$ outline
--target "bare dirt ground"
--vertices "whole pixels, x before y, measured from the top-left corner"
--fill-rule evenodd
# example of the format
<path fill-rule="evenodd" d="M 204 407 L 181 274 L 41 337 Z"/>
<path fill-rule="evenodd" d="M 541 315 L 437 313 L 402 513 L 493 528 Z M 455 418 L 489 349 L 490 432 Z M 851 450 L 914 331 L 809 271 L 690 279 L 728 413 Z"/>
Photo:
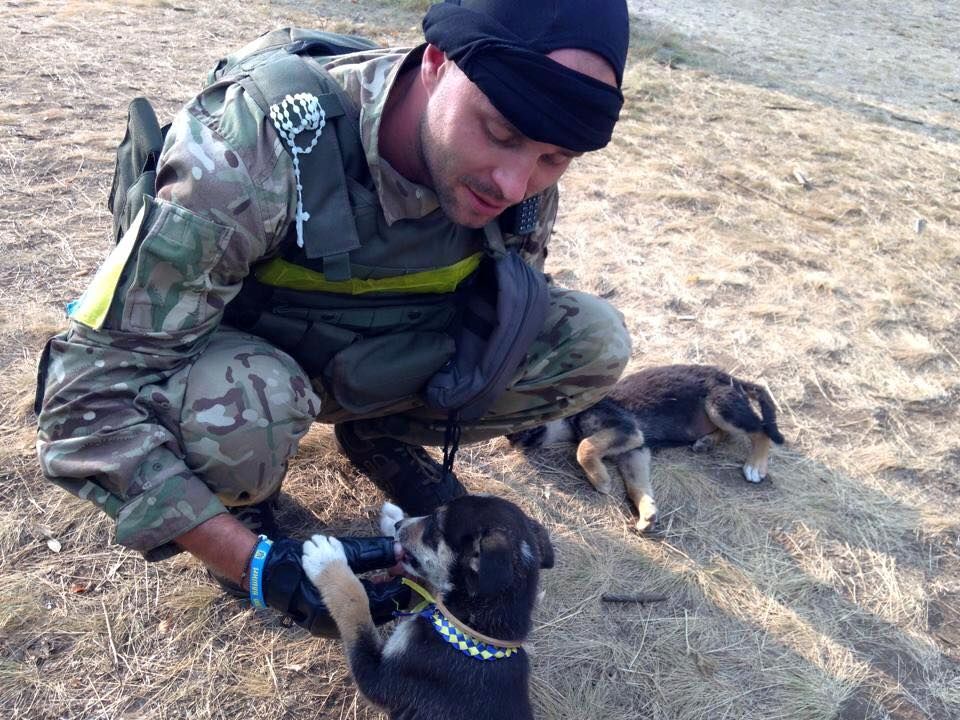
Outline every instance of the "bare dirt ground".
<path fill-rule="evenodd" d="M 913 123 L 886 124 L 813 96 L 774 92 L 751 78 L 651 60 L 660 51 L 695 53 L 677 30 L 639 34 L 625 85 L 627 104 L 615 141 L 604 151 L 583 159 L 569 172 L 547 269 L 564 285 L 602 294 L 622 309 L 634 339 L 634 367 L 671 362 L 710 362 L 767 385 L 775 397 L 788 446 L 773 453 L 770 481 L 753 487 L 739 477 L 745 448 L 733 444 L 705 457 L 680 449 L 655 455 L 654 481 L 662 515 L 659 537 L 636 537 L 623 497 L 597 496 L 564 450 L 523 457 L 497 441 L 463 449 L 459 473 L 471 489 L 509 496 L 549 526 L 557 549 L 558 567 L 544 574 L 544 596 L 529 645 L 534 663 L 533 699 L 539 717 L 556 719 L 943 720 L 960 717 L 960 416 L 960 146 Z M 184 557 L 154 565 L 112 543 L 112 525 L 83 503 L 42 481 L 34 454 L 33 379 L 35 356 L 48 333 L 63 325 L 63 304 L 80 294 L 110 245 L 106 198 L 128 98 L 145 93 L 167 114 L 188 97 L 217 58 L 269 27 L 294 24 L 365 34 L 394 45 L 416 39 L 417 16 L 408 7 L 371 2 L 267 3 L 170 0 L 6 0 L 0 11 L 0 236 L 0 713 L 10 718 L 380 718 L 353 690 L 338 643 L 317 639 L 221 595 L 196 564 Z M 370 532 L 382 497 L 338 456 L 327 427 L 308 434 L 284 488 L 280 519 L 293 531 Z M 609 606 L 599 599 L 605 593 L 662 593 L 666 600 L 645 606 Z M 913 107 L 901 96 L 906 115 L 958 129 L 943 108 Z M 865 24 L 866 5 L 848 18 Z"/>
<path fill-rule="evenodd" d="M 637 17 L 636 27 L 646 33 L 671 38 L 679 58 L 708 66 L 714 71 L 844 108 L 869 118 L 916 129 L 960 142 L 960 22 L 960 11 L 954 3 L 937 0 L 912 0 L 908 2 L 874 2 L 866 0 L 819 0 L 815 2 L 757 2 L 753 0 L 735 0 L 719 3 L 690 0 L 629 0 Z"/>

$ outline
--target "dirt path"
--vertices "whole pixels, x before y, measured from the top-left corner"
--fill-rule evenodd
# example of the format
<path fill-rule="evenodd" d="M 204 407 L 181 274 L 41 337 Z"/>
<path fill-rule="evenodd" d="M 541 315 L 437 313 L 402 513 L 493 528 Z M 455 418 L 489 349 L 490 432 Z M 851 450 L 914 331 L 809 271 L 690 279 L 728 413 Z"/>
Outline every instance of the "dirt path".
<path fill-rule="evenodd" d="M 813 3 L 791 0 L 775 3 L 741 0 L 716 3 L 693 0 L 630 0 L 630 5 L 639 18 L 639 27 L 655 34 L 671 37 L 711 69 L 806 97 L 834 104 L 872 118 L 922 129 L 944 139 L 960 142 L 960 10 L 955 3 L 942 0 L 909 0 L 902 2 L 859 0 L 819 0 Z"/>

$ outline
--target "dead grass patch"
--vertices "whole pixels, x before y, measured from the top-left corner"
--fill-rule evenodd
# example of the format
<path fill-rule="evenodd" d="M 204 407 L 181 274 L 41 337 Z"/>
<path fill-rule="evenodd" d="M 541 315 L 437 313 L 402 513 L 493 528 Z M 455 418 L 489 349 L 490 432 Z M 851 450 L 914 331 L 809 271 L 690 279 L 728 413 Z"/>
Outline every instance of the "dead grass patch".
<path fill-rule="evenodd" d="M 603 293 L 621 309 L 634 339 L 634 365 L 706 361 L 766 384 L 774 395 L 789 445 L 773 452 L 770 482 L 753 488 L 739 478 L 744 447 L 725 447 L 705 458 L 681 449 L 657 454 L 653 479 L 661 512 L 661 536 L 637 538 L 623 499 L 598 497 L 563 450 L 523 457 L 497 441 L 463 449 L 459 471 L 469 488 L 509 496 L 548 526 L 557 546 L 558 567 L 544 575 L 545 594 L 533 636 L 533 699 L 544 718 L 782 719 L 948 718 L 960 715 L 960 672 L 955 605 L 960 592 L 958 390 L 960 266 L 958 146 L 860 120 L 846 113 L 649 59 L 674 42 L 668 37 L 636 48 L 626 84 L 627 106 L 612 146 L 580 161 L 563 182 L 564 202 L 548 265 L 555 278 L 567 286 Z M 111 544 L 111 522 L 41 479 L 33 451 L 33 364 L 45 338 L 62 324 L 63 303 L 79 295 L 110 246 L 105 201 L 126 104 L 132 95 L 146 93 L 168 114 L 194 91 L 206 70 L 221 54 L 273 25 L 298 24 L 366 34 L 393 44 L 415 38 L 417 14 L 392 3 L 210 3 L 17 0 L 0 9 L 9 31 L 0 42 L 5 107 L 0 112 L 0 490 L 0 571 L 0 705 L 12 718 L 379 717 L 356 696 L 337 643 L 315 639 L 221 595 L 198 566 L 183 556 L 154 566 Z M 337 455 L 328 429 L 316 428 L 305 440 L 285 487 L 280 520 L 293 531 L 371 532 L 381 497 Z M 603 603 L 602 593 L 663 593 L 666 601 L 640 606 Z"/>

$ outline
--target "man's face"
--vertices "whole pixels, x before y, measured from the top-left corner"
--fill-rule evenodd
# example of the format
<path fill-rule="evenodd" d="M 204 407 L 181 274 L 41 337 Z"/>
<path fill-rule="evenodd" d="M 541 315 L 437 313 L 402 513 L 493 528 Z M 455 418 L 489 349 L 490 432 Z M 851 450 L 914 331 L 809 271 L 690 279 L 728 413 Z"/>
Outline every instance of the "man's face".
<path fill-rule="evenodd" d="M 483 227 L 508 207 L 539 193 L 556 182 L 578 153 L 556 146 L 531 140 L 515 129 L 495 108 L 474 83 L 452 62 L 446 61 L 439 72 L 420 123 L 419 133 L 421 160 L 445 214 L 456 223 L 475 228 Z"/>

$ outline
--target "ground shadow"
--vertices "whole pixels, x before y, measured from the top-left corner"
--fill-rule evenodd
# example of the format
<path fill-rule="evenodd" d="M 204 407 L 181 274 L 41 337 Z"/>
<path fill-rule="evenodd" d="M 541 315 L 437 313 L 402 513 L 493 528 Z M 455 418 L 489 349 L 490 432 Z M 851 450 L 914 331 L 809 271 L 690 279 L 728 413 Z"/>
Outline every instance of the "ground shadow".
<path fill-rule="evenodd" d="M 722 451 L 706 458 L 679 449 L 656 454 L 654 478 L 662 519 L 654 536 L 636 540 L 635 559 L 658 590 L 666 589 L 669 600 L 657 606 L 658 617 L 682 620 L 707 608 L 726 626 L 726 635 L 765 638 L 759 661 L 801 665 L 827 683 L 845 682 L 832 718 L 836 720 L 879 720 L 886 718 L 949 720 L 952 709 L 930 689 L 947 679 L 960 679 L 960 658 L 951 624 L 958 617 L 949 597 L 931 595 L 917 612 L 925 615 L 921 634 L 912 621 L 910 631 L 875 610 L 882 605 L 878 597 L 858 598 L 871 581 L 861 573 L 895 571 L 901 576 L 918 578 L 926 588 L 947 576 L 954 582 L 960 580 L 960 564 L 941 538 L 917 535 L 922 523 L 918 510 L 866 487 L 863 483 L 794 453 L 779 453 L 773 462 L 772 480 L 755 487 L 742 481 L 734 454 Z M 620 498 L 605 500 L 592 490 L 567 451 L 528 451 L 527 460 L 537 469 L 528 489 L 508 471 L 491 468 L 504 484 L 539 505 L 557 526 L 576 525 L 578 504 L 595 503 L 623 516 L 625 526 L 633 521 Z M 811 652 L 797 653 L 794 632 L 805 626 L 820 636 L 818 653 L 842 654 L 862 666 L 858 682 L 830 675 L 831 663 Z M 828 497 L 855 496 L 856 500 L 830 508 L 820 501 L 809 513 L 789 494 L 798 492 L 795 469 L 802 464 L 804 477 L 818 484 Z M 605 531 L 594 524 L 579 534 L 599 556 L 627 553 L 623 533 Z M 682 717 L 744 717 L 728 706 L 699 714 L 691 708 Z M 723 583 L 731 584 L 731 593 L 753 598 L 750 607 L 730 608 Z M 696 507 L 698 502 L 721 499 L 723 513 L 737 515 L 718 521 L 712 509 Z M 778 716 L 761 702 L 756 717 L 806 717 L 784 706 Z M 672 553 L 683 555 L 683 573 L 670 569 L 662 561 Z M 641 683 L 642 694 L 655 699 L 657 682 Z M 782 637 L 763 618 L 780 615 Z M 843 553 L 826 559 L 818 572 L 817 554 Z M 638 609 L 608 608 L 606 613 L 626 615 Z M 716 491 L 697 497 L 697 482 Z M 714 545 L 706 535 L 711 524 L 719 531 Z M 899 527 L 878 527 L 891 518 Z M 768 687 L 765 691 L 774 699 L 780 690 Z M 551 487 L 551 495 L 544 502 L 543 486 Z M 664 488 L 679 478 L 682 488 Z M 664 716 L 652 706 L 650 717 Z M 820 575 L 834 572 L 829 583 Z M 686 468 L 678 477 L 675 465 Z M 660 678 L 661 690 L 670 683 Z"/>

